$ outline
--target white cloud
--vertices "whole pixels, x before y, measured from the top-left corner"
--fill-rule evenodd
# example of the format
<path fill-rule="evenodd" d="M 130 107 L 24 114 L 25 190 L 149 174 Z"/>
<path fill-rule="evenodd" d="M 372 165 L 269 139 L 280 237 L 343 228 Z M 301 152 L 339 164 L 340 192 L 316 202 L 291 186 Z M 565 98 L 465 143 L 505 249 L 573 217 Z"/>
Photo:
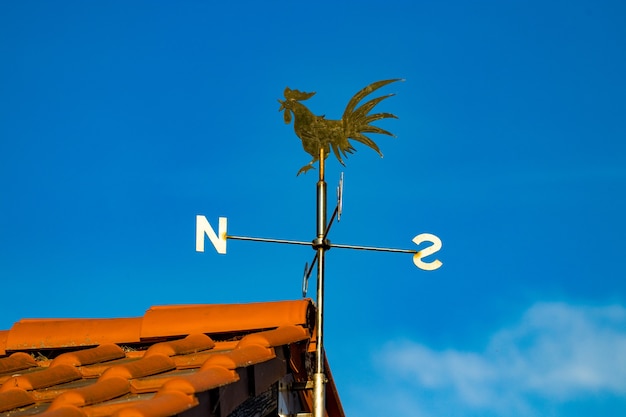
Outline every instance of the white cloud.
<path fill-rule="evenodd" d="M 475 352 L 456 349 L 436 350 L 414 341 L 404 340 L 389 341 L 373 358 L 384 382 L 374 391 L 379 394 L 373 396 L 370 389 L 356 390 L 366 403 L 369 412 L 381 405 L 379 412 L 398 413 L 408 416 L 467 416 L 482 415 L 512 416 L 559 415 L 568 403 L 585 401 L 593 407 L 593 401 L 604 401 L 608 397 L 616 398 L 622 412 L 626 407 L 626 400 L 619 400 L 626 392 L 626 308 L 619 306 L 591 307 L 569 305 L 564 303 L 538 303 L 526 311 L 519 322 L 496 332 L 486 340 L 485 350 Z"/>

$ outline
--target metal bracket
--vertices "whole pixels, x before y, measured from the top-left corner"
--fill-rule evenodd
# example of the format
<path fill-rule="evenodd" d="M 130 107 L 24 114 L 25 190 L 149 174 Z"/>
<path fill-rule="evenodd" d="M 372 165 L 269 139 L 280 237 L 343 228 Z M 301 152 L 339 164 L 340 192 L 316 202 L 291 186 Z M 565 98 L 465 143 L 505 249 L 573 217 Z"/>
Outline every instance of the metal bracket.
<path fill-rule="evenodd" d="M 345 173 L 341 172 L 339 183 L 339 184 L 337 188 L 337 221 L 339 222 L 341 217 L 343 205 L 343 190 L 344 174 Z"/>
<path fill-rule="evenodd" d="M 314 415 L 310 412 L 305 412 L 297 411 L 302 409 L 296 392 L 306 390 L 312 390 L 314 387 L 314 380 L 304 381 L 294 381 L 293 375 L 288 374 L 280 381 L 278 386 L 279 390 L 278 407 L 278 417 L 311 417 Z"/>
<path fill-rule="evenodd" d="M 308 290 L 308 281 L 310 273 L 309 274 L 309 269 L 308 262 L 305 263 L 304 272 L 302 286 L 302 298 L 306 298 Z"/>
<path fill-rule="evenodd" d="M 310 390 L 314 388 L 314 381 L 312 380 L 307 380 L 309 381 L 294 382 L 290 384 L 289 384 L 288 388 L 295 391 Z"/>

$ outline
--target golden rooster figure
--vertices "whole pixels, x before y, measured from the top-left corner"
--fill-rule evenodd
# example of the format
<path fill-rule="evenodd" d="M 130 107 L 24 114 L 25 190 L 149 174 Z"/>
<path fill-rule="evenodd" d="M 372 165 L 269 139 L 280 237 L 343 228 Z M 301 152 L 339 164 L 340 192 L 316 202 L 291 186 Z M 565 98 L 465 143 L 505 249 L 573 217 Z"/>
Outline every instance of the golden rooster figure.
<path fill-rule="evenodd" d="M 304 173 L 313 168 L 313 164 L 319 160 L 320 149 L 324 148 L 324 155 L 328 155 L 331 147 L 333 152 L 341 164 L 345 165 L 342 156 L 346 158 L 348 153 L 352 153 L 356 150 L 348 140 L 351 139 L 364 144 L 376 151 L 382 158 L 382 154 L 378 146 L 364 133 L 373 133 L 394 136 L 390 132 L 370 124 L 377 120 L 397 117 L 390 113 L 381 113 L 369 114 L 372 109 L 383 100 L 395 94 L 390 94 L 375 98 L 368 101 L 357 108 L 358 103 L 374 91 L 384 86 L 401 79 L 390 79 L 372 83 L 355 94 L 347 104 L 341 120 L 329 120 L 322 116 L 316 116 L 305 106 L 300 102 L 312 97 L 316 92 L 309 93 L 292 90 L 288 87 L 284 90 L 285 100 L 278 100 L 280 104 L 280 111 L 284 111 L 284 120 L 287 125 L 292 121 L 292 113 L 295 118 L 294 125 L 294 130 L 297 136 L 301 139 L 304 150 L 314 158 L 299 170 L 297 175 Z"/>

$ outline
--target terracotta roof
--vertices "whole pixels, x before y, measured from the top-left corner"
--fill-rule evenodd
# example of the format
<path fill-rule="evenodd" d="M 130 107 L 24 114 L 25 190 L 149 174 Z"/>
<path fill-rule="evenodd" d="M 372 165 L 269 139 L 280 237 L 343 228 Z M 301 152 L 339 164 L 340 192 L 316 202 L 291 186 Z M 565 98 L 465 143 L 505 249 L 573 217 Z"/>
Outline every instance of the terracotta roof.
<path fill-rule="evenodd" d="M 310 412 L 311 391 L 304 388 L 311 372 L 308 368 L 314 351 L 315 309 L 310 300 L 228 305 L 192 305 L 151 307 L 142 317 L 109 319 L 25 319 L 15 323 L 11 329 L 0 332 L 0 416 L 39 415 L 49 417 L 77 417 L 130 416 L 163 417 L 178 415 L 232 416 L 245 415 L 245 411 L 265 407 L 270 411 L 288 407 L 302 408 L 298 412 Z M 327 366 L 327 416 L 344 416 L 334 383 Z"/>

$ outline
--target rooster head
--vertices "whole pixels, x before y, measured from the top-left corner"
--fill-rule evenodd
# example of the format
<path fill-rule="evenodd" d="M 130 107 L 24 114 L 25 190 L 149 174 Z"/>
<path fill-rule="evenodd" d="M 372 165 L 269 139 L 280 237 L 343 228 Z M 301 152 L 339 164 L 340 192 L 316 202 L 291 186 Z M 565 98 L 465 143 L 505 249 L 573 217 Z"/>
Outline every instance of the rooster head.
<path fill-rule="evenodd" d="M 293 90 L 286 86 L 284 93 L 285 100 L 277 100 L 280 104 L 279 111 L 284 111 L 284 120 L 286 124 L 290 124 L 292 116 L 291 113 L 293 110 L 293 106 L 296 102 L 306 100 L 315 95 L 315 92 L 308 93 L 297 90 Z"/>

